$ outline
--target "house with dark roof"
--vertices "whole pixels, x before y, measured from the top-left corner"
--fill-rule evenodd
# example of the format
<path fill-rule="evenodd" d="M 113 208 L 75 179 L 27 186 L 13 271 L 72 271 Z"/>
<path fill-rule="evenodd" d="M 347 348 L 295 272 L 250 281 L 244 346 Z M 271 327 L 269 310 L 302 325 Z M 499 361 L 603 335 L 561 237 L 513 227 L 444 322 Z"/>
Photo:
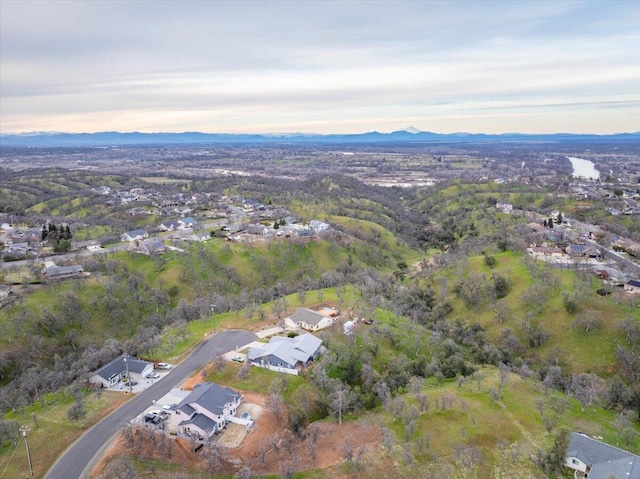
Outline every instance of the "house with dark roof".
<path fill-rule="evenodd" d="M 567 246 L 566 253 L 573 257 L 600 257 L 599 252 L 595 248 L 582 244 L 574 244 Z"/>
<path fill-rule="evenodd" d="M 298 370 L 306 366 L 317 357 L 321 350 L 322 340 L 309 333 L 306 333 L 292 338 L 275 336 L 270 339 L 269 343 L 262 347 L 252 347 L 247 354 L 247 360 L 253 365 L 269 369 L 298 375 Z"/>
<path fill-rule="evenodd" d="M 43 271 L 44 279 L 49 281 L 58 280 L 68 279 L 73 278 L 78 278 L 84 276 L 85 274 L 81 265 L 62 266 L 58 266 L 52 263 L 44 266 Z"/>
<path fill-rule="evenodd" d="M 144 361 L 127 355 L 123 355 L 115 359 L 93 373 L 89 379 L 90 383 L 98 385 L 105 388 L 113 386 L 123 379 L 135 381 L 145 378 L 154 371 L 154 366 L 152 362 Z"/>
<path fill-rule="evenodd" d="M 290 329 L 296 329 L 300 328 L 314 332 L 332 325 L 333 323 L 333 318 L 327 315 L 305 308 L 299 308 L 290 316 L 285 318 L 285 326 Z"/>
<path fill-rule="evenodd" d="M 640 281 L 636 280 L 630 280 L 625 284 L 625 288 L 624 286 L 626 292 L 635 293 L 640 293 Z"/>
<path fill-rule="evenodd" d="M 173 219 L 175 220 L 168 220 L 162 223 L 158 226 L 158 229 L 162 231 L 172 231 L 177 230 L 180 226 L 178 220 Z"/>
<path fill-rule="evenodd" d="M 209 438 L 223 428 L 236 413 L 238 407 L 242 401 L 242 395 L 229 388 L 210 382 L 206 382 L 195 386 L 192 392 L 179 403 L 174 405 L 169 409 L 168 428 L 173 431 L 201 438 Z"/>
<path fill-rule="evenodd" d="M 155 255 L 160 255 L 168 250 L 167 246 L 163 244 L 160 240 L 156 238 L 151 238 L 153 239 L 148 239 L 139 243 L 137 248 L 133 247 L 133 251 L 150 256 Z"/>
<path fill-rule="evenodd" d="M 565 458 L 565 466 L 574 470 L 574 475 L 578 472 L 586 479 L 640 479 L 640 456 L 631 453 L 591 438 L 584 434 L 575 432 L 570 434 L 570 439 Z"/>

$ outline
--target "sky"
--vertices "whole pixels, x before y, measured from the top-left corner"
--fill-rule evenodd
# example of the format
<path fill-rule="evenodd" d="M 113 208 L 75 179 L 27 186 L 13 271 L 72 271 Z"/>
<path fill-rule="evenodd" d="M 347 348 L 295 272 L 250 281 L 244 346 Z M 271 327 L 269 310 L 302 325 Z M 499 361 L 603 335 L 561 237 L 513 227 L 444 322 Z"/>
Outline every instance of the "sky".
<path fill-rule="evenodd" d="M 0 0 L 0 134 L 40 131 L 87 132 L 110 131 L 242 133 L 306 132 L 311 133 L 390 132 L 412 126 L 422 131 L 490 133 L 611 133 L 640 131 L 640 0 L 578 1 L 292 1 L 58 1 Z"/>

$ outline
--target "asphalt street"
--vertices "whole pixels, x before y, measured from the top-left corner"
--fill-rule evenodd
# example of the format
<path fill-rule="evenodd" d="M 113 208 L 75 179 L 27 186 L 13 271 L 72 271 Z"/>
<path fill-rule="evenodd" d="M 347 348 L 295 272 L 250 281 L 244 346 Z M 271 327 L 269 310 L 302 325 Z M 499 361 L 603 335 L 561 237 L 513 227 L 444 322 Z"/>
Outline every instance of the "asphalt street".
<path fill-rule="evenodd" d="M 110 414 L 90 429 L 65 451 L 44 477 L 48 479 L 70 479 L 87 477 L 99 458 L 104 448 L 121 428 L 127 422 L 140 414 L 156 400 L 166 394 L 201 367 L 215 355 L 223 354 L 239 346 L 245 345 L 259 338 L 249 331 L 228 331 L 210 337 L 198 346 L 188 358 L 173 368 L 171 372 L 145 390 L 139 393 L 125 404 Z"/>

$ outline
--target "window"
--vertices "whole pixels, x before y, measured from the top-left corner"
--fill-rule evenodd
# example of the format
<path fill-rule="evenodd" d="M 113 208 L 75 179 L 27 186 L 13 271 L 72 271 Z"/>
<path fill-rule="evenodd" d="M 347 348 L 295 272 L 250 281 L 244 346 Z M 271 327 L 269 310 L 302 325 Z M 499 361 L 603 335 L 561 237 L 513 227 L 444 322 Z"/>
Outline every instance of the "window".
<path fill-rule="evenodd" d="M 180 415 L 181 414 L 180 411 L 176 411 L 178 410 L 175 411 L 176 415 Z"/>
<path fill-rule="evenodd" d="M 578 465 L 579 463 L 579 461 L 575 459 L 572 459 L 572 464 Z"/>

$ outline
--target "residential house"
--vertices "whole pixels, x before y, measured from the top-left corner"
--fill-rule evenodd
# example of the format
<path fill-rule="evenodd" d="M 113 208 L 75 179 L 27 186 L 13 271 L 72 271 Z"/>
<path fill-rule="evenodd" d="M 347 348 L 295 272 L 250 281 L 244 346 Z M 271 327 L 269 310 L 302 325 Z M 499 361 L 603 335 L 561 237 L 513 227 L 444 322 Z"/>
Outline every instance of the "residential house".
<path fill-rule="evenodd" d="M 269 234 L 269 228 L 263 225 L 259 224 L 254 224 L 256 225 L 248 225 L 246 232 L 249 234 L 253 235 L 266 236 Z"/>
<path fill-rule="evenodd" d="M 635 293 L 640 293 L 640 281 L 636 280 L 630 280 L 625 284 L 625 288 L 624 286 L 626 292 Z"/>
<path fill-rule="evenodd" d="M 238 407 L 241 403 L 242 397 L 239 393 L 231 389 L 210 382 L 206 382 L 195 386 L 192 392 L 179 403 L 171 406 L 169 410 L 168 429 L 200 438 L 207 439 L 222 429 L 229 421 L 230 417 L 235 416 Z"/>
<path fill-rule="evenodd" d="M 199 233 L 194 233 L 189 236 L 190 237 L 183 238 L 187 241 L 190 241 L 203 242 L 208 240 L 212 238 L 211 237 L 210 233 L 206 232 L 197 232 Z"/>
<path fill-rule="evenodd" d="M 141 229 L 135 229 L 137 230 L 128 231 L 121 235 L 121 242 L 129 242 L 140 241 L 146 238 L 148 238 L 148 234 L 145 230 Z"/>
<path fill-rule="evenodd" d="M 197 223 L 197 222 L 194 218 L 190 217 L 186 217 L 178 220 L 180 230 L 181 229 L 189 229 L 194 227 Z"/>
<path fill-rule="evenodd" d="M 163 244 L 160 240 L 156 238 L 152 238 L 139 243 L 137 248 L 133 251 L 150 256 L 154 255 L 158 255 L 162 254 L 168 250 L 167 246 Z"/>
<path fill-rule="evenodd" d="M 633 277 L 616 269 L 612 268 L 608 266 L 603 266 L 601 265 L 597 267 L 597 276 L 605 280 L 610 284 L 618 286 L 624 286 L 628 281 L 633 279 Z"/>
<path fill-rule="evenodd" d="M 180 226 L 178 220 L 168 220 L 158 225 L 158 229 L 162 231 L 172 231 L 177 230 Z"/>
<path fill-rule="evenodd" d="M 573 470 L 575 478 L 577 472 L 582 473 L 584 478 L 591 479 L 640 479 L 640 456 L 628 452 L 591 438 L 585 434 L 572 432 L 565 458 L 565 466 Z"/>
<path fill-rule="evenodd" d="M 44 279 L 49 281 L 58 280 L 68 279 L 73 278 L 77 278 L 81 277 L 85 275 L 83 269 L 81 265 L 62 266 L 58 266 L 51 262 L 46 262 L 42 272 Z"/>
<path fill-rule="evenodd" d="M 314 332 L 333 325 L 333 317 L 305 308 L 299 308 L 290 316 L 285 318 L 285 327 L 292 329 L 296 329 L 300 328 Z"/>
<path fill-rule="evenodd" d="M 309 227 L 317 233 L 319 233 L 328 229 L 329 228 L 329 224 L 323 222 L 318 220 L 313 220 L 309 222 Z"/>
<path fill-rule="evenodd" d="M 566 247 L 565 251 L 572 257 L 598 257 L 600 256 L 599 252 L 596 248 L 582 244 L 573 244 Z"/>
<path fill-rule="evenodd" d="M 265 368 L 297 375 L 299 370 L 308 365 L 320 352 L 322 341 L 310 333 L 306 333 L 292 338 L 275 336 L 270 339 L 269 343 L 262 347 L 252 347 L 247 354 L 247 360 L 253 365 Z"/>
<path fill-rule="evenodd" d="M 154 371 L 154 366 L 152 362 L 144 361 L 127 355 L 123 355 L 115 359 L 93 373 L 89 379 L 90 383 L 98 385 L 105 388 L 113 386 L 122 380 L 138 381 L 146 377 Z"/>
<path fill-rule="evenodd" d="M 25 256 L 33 251 L 27 242 L 20 242 L 16 243 L 13 243 L 5 247 L 3 251 L 4 255 L 16 257 L 21 257 Z"/>
<path fill-rule="evenodd" d="M 505 213 L 512 213 L 513 211 L 513 205 L 509 203 L 500 202 L 496 202 L 496 209 L 497 209 Z"/>
<path fill-rule="evenodd" d="M 243 209 L 246 211 L 251 211 L 258 210 L 262 208 L 264 209 L 264 208 L 260 202 L 254 199 L 248 198 L 243 200 Z"/>

